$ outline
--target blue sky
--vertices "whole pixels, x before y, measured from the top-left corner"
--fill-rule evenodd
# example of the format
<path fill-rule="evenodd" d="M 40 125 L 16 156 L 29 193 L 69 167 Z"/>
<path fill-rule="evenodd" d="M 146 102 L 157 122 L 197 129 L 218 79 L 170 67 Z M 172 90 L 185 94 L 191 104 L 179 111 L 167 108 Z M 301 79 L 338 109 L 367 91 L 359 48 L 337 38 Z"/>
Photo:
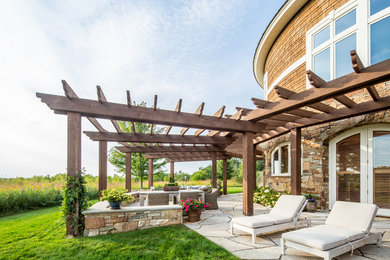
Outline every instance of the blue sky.
<path fill-rule="evenodd" d="M 244 1 L 43 1 L 0 1 L 0 76 L 1 80 L 0 111 L 1 124 L 0 131 L 0 177 L 10 177 L 54 174 L 66 171 L 66 116 L 56 115 L 35 96 L 35 91 L 63 95 L 60 79 L 65 79 L 80 97 L 96 99 L 96 85 L 100 85 L 109 101 L 126 103 L 126 89 L 131 91 L 132 99 L 139 103 L 143 100 L 152 105 L 154 95 L 158 94 L 158 107 L 165 109 L 174 109 L 179 98 L 183 99 L 182 111 L 194 112 L 201 102 L 205 102 L 204 114 L 212 115 L 224 104 L 228 114 L 234 113 L 236 106 L 255 108 L 250 101 L 251 97 L 263 98 L 263 91 L 255 81 L 252 70 L 252 61 L 256 46 L 264 30 L 284 1 L 280 0 Z M 98 145 L 83 136 L 82 145 L 82 163 L 88 173 L 96 175 L 98 166 Z M 192 163 L 177 163 L 174 169 L 192 172 L 210 162 Z M 88 121 L 83 119 L 83 130 L 95 130 Z M 115 131 L 110 122 L 100 121 L 109 131 Z M 109 174 L 114 174 L 114 169 L 109 165 Z M 180 131 L 174 128 L 173 133 Z"/>

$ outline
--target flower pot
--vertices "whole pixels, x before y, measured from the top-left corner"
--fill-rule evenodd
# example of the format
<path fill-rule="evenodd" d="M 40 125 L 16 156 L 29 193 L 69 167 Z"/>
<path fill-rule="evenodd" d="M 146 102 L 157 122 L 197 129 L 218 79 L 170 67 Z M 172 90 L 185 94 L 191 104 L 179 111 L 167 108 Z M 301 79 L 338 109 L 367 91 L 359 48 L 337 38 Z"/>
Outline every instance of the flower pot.
<path fill-rule="evenodd" d="M 306 204 L 306 208 L 308 212 L 315 212 L 317 207 L 317 202 L 315 201 L 313 202 L 309 202 Z"/>
<path fill-rule="evenodd" d="M 109 202 L 111 209 L 118 209 L 122 208 L 120 207 L 121 203 L 121 201 L 114 201 L 116 202 L 112 201 L 109 201 Z"/>
<path fill-rule="evenodd" d="M 200 207 L 199 209 L 193 210 L 191 210 L 187 212 L 188 216 L 188 221 L 191 222 L 195 222 L 200 221 L 201 211 Z"/>
<path fill-rule="evenodd" d="M 179 190 L 179 186 L 164 186 L 163 189 L 165 191 L 178 191 Z"/>

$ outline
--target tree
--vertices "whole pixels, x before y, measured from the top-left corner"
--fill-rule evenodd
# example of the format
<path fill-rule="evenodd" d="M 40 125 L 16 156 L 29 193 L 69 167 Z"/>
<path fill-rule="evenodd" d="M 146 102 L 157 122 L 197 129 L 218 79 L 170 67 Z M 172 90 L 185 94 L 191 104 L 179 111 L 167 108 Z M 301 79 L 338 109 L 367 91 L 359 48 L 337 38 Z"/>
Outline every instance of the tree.
<path fill-rule="evenodd" d="M 143 187 L 143 180 L 146 180 L 148 175 L 149 161 L 143 157 L 141 153 L 132 153 L 131 159 L 132 175 L 136 176 L 140 181 L 141 190 Z M 109 153 L 108 160 L 110 163 L 116 167 L 117 172 L 125 174 L 126 165 L 126 161 L 125 154 L 120 152 L 116 148 L 112 148 Z M 158 177 L 161 177 L 161 172 L 166 163 L 168 163 L 164 160 L 158 159 L 153 159 L 153 168 Z M 140 134 L 150 133 L 151 125 L 149 124 L 135 122 L 136 133 L 142 133 Z M 118 121 L 118 124 L 122 131 L 126 133 L 134 133 L 133 125 L 129 122 Z M 163 132 L 165 128 L 159 128 L 153 125 L 153 133 L 159 134 Z M 134 101 L 134 105 L 146 107 L 146 103 L 136 104 Z"/>

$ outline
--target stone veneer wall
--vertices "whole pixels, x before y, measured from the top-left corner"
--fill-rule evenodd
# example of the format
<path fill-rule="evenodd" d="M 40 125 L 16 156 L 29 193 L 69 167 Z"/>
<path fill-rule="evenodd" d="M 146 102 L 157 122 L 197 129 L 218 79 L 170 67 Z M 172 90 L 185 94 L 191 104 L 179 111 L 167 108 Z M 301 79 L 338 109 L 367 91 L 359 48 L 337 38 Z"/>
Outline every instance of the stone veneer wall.
<path fill-rule="evenodd" d="M 183 223 L 182 212 L 181 206 L 177 205 L 167 206 L 155 206 L 133 207 L 124 207 L 118 210 L 112 210 L 108 208 L 97 207 L 88 209 L 82 213 L 85 215 L 85 225 L 84 236 L 95 236 L 104 234 L 125 232 L 138 229 L 144 229 L 153 227 L 164 226 Z"/>
<path fill-rule="evenodd" d="M 340 134 L 351 129 L 369 124 L 386 123 L 390 123 L 390 110 L 374 113 L 367 115 L 359 116 L 327 124 L 302 129 L 302 193 L 311 193 L 320 195 L 318 206 L 322 209 L 328 209 L 329 192 L 328 188 L 329 182 L 329 141 Z M 260 184 L 266 186 L 271 187 L 279 191 L 290 191 L 290 176 L 271 176 L 271 152 L 281 143 L 286 142 L 290 142 L 290 134 L 285 135 L 259 145 L 265 154 L 265 162 L 263 175 Z"/>

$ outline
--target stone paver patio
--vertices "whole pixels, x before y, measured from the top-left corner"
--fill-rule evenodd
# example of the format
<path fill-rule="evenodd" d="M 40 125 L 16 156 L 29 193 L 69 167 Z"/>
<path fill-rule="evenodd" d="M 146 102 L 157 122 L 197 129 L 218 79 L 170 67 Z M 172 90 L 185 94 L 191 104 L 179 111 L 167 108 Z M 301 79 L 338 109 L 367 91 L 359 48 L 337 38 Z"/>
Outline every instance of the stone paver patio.
<path fill-rule="evenodd" d="M 201 221 L 194 223 L 185 223 L 185 225 L 219 245 L 223 247 L 239 258 L 244 259 L 292 259 L 296 260 L 301 259 L 309 260 L 314 259 L 322 259 L 291 248 L 286 251 L 287 255 L 281 256 L 279 244 L 281 235 L 284 231 L 257 236 L 255 246 L 251 242 L 251 237 L 248 233 L 244 233 L 240 231 L 235 231 L 235 235 L 230 235 L 230 222 L 232 217 L 236 217 L 243 216 L 242 211 L 242 194 L 232 194 L 228 195 L 220 196 L 218 200 L 219 210 L 208 210 L 202 212 Z M 371 259 L 390 259 L 390 218 L 385 218 L 377 217 L 373 225 L 372 231 L 379 231 L 384 233 L 382 245 L 381 249 L 374 245 L 367 245 L 360 248 L 360 251 L 355 249 L 352 257 L 349 252 L 336 259 L 354 259 L 358 260 Z M 301 216 L 307 217 L 312 220 L 312 225 L 316 225 L 323 224 L 328 214 L 325 212 L 311 213 L 303 212 Z M 255 205 L 255 214 L 267 213 L 268 209 L 260 205 Z"/>

